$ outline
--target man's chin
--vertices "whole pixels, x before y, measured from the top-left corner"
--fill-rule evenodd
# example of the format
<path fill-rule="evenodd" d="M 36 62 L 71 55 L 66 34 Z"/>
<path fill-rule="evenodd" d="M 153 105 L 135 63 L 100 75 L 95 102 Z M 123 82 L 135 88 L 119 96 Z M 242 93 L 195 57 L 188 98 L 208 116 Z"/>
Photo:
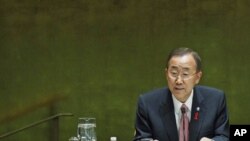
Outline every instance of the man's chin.
<path fill-rule="evenodd" d="M 174 91 L 174 93 L 173 93 L 176 98 L 181 98 L 185 95 L 184 92 L 185 91 Z"/>
<path fill-rule="evenodd" d="M 184 94 L 185 90 L 183 89 L 174 89 L 174 94 L 179 95 L 180 95 Z"/>

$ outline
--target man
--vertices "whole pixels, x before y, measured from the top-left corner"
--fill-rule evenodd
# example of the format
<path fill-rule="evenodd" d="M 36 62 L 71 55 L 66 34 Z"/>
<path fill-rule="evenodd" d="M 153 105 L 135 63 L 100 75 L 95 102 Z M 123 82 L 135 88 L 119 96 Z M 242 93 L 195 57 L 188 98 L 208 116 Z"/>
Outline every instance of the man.
<path fill-rule="evenodd" d="M 134 140 L 152 139 L 162 141 L 229 141 L 229 121 L 227 111 L 225 96 L 223 91 L 217 89 L 204 86 L 197 86 L 202 76 L 201 65 L 201 60 L 198 54 L 194 51 L 188 48 L 178 48 L 171 52 L 168 58 L 165 73 L 168 84 L 168 88 L 166 87 L 152 91 L 140 96 L 138 100 L 138 105 L 136 115 L 135 128 L 136 130 Z"/>

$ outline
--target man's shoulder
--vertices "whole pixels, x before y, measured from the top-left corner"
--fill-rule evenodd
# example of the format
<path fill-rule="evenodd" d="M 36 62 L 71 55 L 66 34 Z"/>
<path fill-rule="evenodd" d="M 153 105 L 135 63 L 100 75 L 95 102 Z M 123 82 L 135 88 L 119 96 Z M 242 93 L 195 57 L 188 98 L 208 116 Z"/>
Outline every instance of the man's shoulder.
<path fill-rule="evenodd" d="M 155 105 L 152 107 L 158 107 L 156 106 L 162 103 L 166 103 L 165 102 L 169 97 L 170 92 L 168 88 L 167 87 L 163 87 L 161 88 L 154 89 L 145 93 L 144 93 L 139 97 L 140 101 L 142 101 L 150 105 Z"/>
<path fill-rule="evenodd" d="M 200 85 L 196 85 L 198 86 L 195 86 L 194 90 L 196 93 L 200 93 L 204 95 L 216 96 L 216 95 L 220 96 L 219 95 L 221 96 L 224 95 L 224 91 L 220 89 L 213 87 Z M 211 95 L 212 94 L 214 95 Z"/>

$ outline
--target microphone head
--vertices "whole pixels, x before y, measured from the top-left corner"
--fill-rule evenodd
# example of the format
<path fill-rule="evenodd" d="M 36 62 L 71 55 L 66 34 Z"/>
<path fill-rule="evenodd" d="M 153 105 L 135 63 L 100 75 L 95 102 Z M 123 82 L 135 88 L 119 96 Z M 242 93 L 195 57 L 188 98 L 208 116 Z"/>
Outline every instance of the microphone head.
<path fill-rule="evenodd" d="M 184 107 L 181 107 L 181 110 L 182 114 L 185 114 L 186 110 Z"/>

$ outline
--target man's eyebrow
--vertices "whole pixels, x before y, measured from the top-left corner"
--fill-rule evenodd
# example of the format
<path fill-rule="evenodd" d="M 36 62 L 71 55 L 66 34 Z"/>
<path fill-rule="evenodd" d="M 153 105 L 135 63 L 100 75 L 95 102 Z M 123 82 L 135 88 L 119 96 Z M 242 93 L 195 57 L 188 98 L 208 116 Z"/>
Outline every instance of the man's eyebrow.
<path fill-rule="evenodd" d="M 176 65 L 172 65 L 172 66 L 169 67 L 171 68 L 180 68 Z"/>
<path fill-rule="evenodd" d="M 182 67 L 182 69 L 186 71 L 190 70 L 190 68 L 188 67 Z"/>
<path fill-rule="evenodd" d="M 182 67 L 174 66 L 170 66 L 170 68 L 168 69 L 173 70 L 177 70 L 178 71 L 182 70 L 182 72 L 190 72 L 191 70 L 191 68 L 187 67 Z"/>
<path fill-rule="evenodd" d="M 174 70 L 179 70 L 179 67 L 177 66 L 170 66 L 169 69 Z"/>
<path fill-rule="evenodd" d="M 176 69 L 174 68 L 179 69 L 180 68 L 184 70 L 190 70 L 190 67 L 183 67 L 175 65 L 169 67 L 174 69 Z"/>

